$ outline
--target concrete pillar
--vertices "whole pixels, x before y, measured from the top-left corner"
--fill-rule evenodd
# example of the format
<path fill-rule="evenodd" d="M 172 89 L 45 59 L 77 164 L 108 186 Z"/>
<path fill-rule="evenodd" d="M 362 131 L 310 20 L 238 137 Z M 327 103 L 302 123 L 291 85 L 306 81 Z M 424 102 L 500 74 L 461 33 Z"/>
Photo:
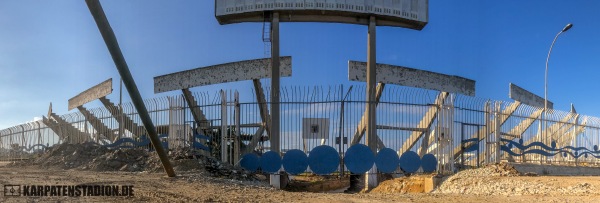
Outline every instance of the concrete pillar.
<path fill-rule="evenodd" d="M 280 57 L 279 48 L 280 45 L 279 40 L 279 12 L 274 12 L 272 17 L 271 28 L 271 96 L 271 132 L 270 143 L 271 151 L 275 152 L 280 153 L 280 84 L 280 66 L 279 55 Z M 285 187 L 285 186 L 281 184 L 281 179 L 279 174 L 274 174 L 270 176 L 270 185 L 278 189 Z"/>
<path fill-rule="evenodd" d="M 366 134 L 366 144 L 376 155 L 377 151 L 377 145 L 376 122 L 376 102 L 375 104 L 376 97 L 375 93 L 376 89 L 376 18 L 371 15 L 368 30 L 367 60 L 367 86 L 366 99 L 367 103 L 366 110 L 367 119 Z M 370 190 L 378 185 L 377 176 L 377 172 L 375 164 L 372 169 L 368 171 L 365 177 L 365 189 Z"/>
<path fill-rule="evenodd" d="M 271 38 L 272 42 L 271 51 L 271 92 L 271 127 L 272 129 L 270 143 L 271 141 L 271 150 L 276 152 L 280 152 L 280 111 L 279 107 L 280 97 L 280 72 L 279 49 L 279 15 L 276 11 L 273 15 L 271 29 Z"/>

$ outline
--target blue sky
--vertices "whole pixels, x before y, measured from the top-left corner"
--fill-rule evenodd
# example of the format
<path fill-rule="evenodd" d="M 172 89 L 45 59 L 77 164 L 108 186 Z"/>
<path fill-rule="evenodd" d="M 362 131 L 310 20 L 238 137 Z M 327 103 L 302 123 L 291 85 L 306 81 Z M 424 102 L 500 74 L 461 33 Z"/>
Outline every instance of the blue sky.
<path fill-rule="evenodd" d="M 390 27 L 377 27 L 377 62 L 412 67 L 476 80 L 476 97 L 508 101 L 508 84 L 512 82 L 539 95 L 544 94 L 544 71 L 547 52 L 554 37 L 568 22 L 575 26 L 557 40 L 550 60 L 549 81 L 549 98 L 559 110 L 568 110 L 570 103 L 574 103 L 579 113 L 600 117 L 599 94 L 595 93 L 600 87 L 598 67 L 600 63 L 600 27 L 597 21 L 600 17 L 600 1 L 561 1 L 557 0 L 505 1 L 482 1 L 478 0 L 448 1 L 430 0 L 429 5 L 429 24 L 421 31 Z M 109 78 L 114 78 L 114 93 L 107 97 L 118 102 L 118 73 L 90 13 L 84 1 L 0 0 L 0 129 L 29 121 L 46 113 L 51 101 L 57 114 L 67 113 L 67 100 L 82 91 Z M 182 70 L 223 63 L 264 57 L 264 46 L 261 37 L 262 23 L 219 25 L 214 17 L 214 0 L 181 0 L 177 1 L 153 0 L 102 0 L 101 2 L 118 39 L 122 50 L 143 97 L 149 98 L 175 94 L 179 92 L 153 94 L 153 77 Z M 286 23 L 281 25 L 281 55 L 293 56 L 293 77 L 282 79 L 282 85 L 313 85 L 362 84 L 347 81 L 347 60 L 366 60 L 367 27 L 358 25 L 319 23 Z M 237 89 L 250 91 L 250 81 L 196 88 L 192 90 L 214 92 L 220 89 Z M 100 102 L 96 101 L 85 106 L 89 107 L 100 106 Z"/>

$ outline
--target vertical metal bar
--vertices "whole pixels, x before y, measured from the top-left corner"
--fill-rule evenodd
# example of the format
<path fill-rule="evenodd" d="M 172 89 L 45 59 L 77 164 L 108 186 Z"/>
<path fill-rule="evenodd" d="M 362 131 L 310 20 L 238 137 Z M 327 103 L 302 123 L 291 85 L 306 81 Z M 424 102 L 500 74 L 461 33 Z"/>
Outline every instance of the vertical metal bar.
<path fill-rule="evenodd" d="M 129 70 L 128 66 L 120 49 L 115 35 L 98 0 L 86 0 L 86 3 L 98 27 L 116 66 L 130 95 L 132 101 L 137 110 L 144 125 L 149 134 L 152 143 L 161 161 L 165 171 L 169 177 L 173 177 L 176 175 L 165 151 L 159 139 L 155 128 L 140 94 L 136 84 Z"/>
<path fill-rule="evenodd" d="M 343 98 L 343 85 L 340 85 L 340 96 L 341 100 L 340 109 L 339 127 L 338 138 L 338 155 L 339 153 L 341 157 L 342 155 L 343 135 L 342 133 L 343 127 L 344 106 L 344 99 L 346 98 Z M 344 174 L 344 166 L 343 159 L 341 159 L 340 164 L 340 175 L 338 176 L 342 177 Z"/>
<path fill-rule="evenodd" d="M 494 161 L 495 163 L 499 163 L 500 161 L 500 146 L 501 126 L 501 120 L 500 122 L 502 115 L 501 108 L 501 104 L 500 102 L 496 102 L 496 119 L 494 123 L 495 127 L 494 138 L 494 145 L 493 143 L 494 151 Z"/>
<path fill-rule="evenodd" d="M 123 129 L 122 124 L 124 123 L 123 119 L 123 115 L 122 98 L 122 92 L 123 80 L 121 77 L 120 81 L 119 96 L 119 108 L 120 114 L 119 131 L 118 139 L 121 139 L 123 135 Z"/>
<path fill-rule="evenodd" d="M 367 92 L 366 90 L 367 110 L 366 144 L 372 151 L 375 155 L 377 152 L 377 146 L 376 123 L 376 102 L 375 104 L 376 80 L 376 18 L 371 15 L 368 28 L 367 62 Z M 367 172 L 365 180 L 365 186 L 368 191 L 378 185 L 376 173 L 377 171 L 374 165 L 373 168 Z"/>
<path fill-rule="evenodd" d="M 227 129 L 227 96 L 225 91 L 222 90 L 220 91 L 221 95 L 221 161 L 223 162 L 227 162 L 227 134 L 228 136 Z"/>
<path fill-rule="evenodd" d="M 240 126 L 240 109 L 239 96 L 239 92 L 236 90 L 234 95 L 235 99 L 235 111 L 234 109 L 235 117 L 235 126 L 236 132 L 235 130 L 234 147 L 234 158 L 233 163 L 237 163 L 239 159 L 240 153 L 240 141 L 241 143 L 240 136 L 241 131 Z"/>

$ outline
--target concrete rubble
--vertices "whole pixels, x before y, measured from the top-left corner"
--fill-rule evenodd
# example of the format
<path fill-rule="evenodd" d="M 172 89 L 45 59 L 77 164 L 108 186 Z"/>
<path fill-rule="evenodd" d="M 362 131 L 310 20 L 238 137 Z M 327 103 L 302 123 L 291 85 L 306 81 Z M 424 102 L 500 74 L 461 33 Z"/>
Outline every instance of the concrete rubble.
<path fill-rule="evenodd" d="M 527 179 L 504 178 L 504 177 L 527 176 L 531 176 L 536 174 L 521 174 L 513 167 L 509 164 L 505 163 L 500 163 L 486 166 L 478 169 L 470 169 L 459 172 L 447 178 L 432 192 L 442 194 L 462 194 L 485 195 L 502 195 L 506 196 L 517 195 L 543 195 L 584 194 L 599 193 L 593 185 L 584 182 L 568 187 L 561 187 L 551 184 L 542 183 L 534 181 L 527 181 Z"/>
<path fill-rule="evenodd" d="M 58 144 L 51 147 L 44 153 L 35 158 L 26 161 L 13 163 L 14 166 L 32 166 L 42 168 L 70 170 L 111 171 L 136 172 L 163 172 L 162 165 L 158 157 L 155 153 L 142 148 L 131 148 L 111 149 L 92 143 L 84 143 L 82 144 Z M 193 172 L 207 176 L 242 181 L 252 181 L 257 180 L 257 174 L 245 170 L 227 163 L 223 163 L 212 157 L 206 156 L 187 147 L 171 149 L 169 152 L 170 159 L 176 172 Z"/>

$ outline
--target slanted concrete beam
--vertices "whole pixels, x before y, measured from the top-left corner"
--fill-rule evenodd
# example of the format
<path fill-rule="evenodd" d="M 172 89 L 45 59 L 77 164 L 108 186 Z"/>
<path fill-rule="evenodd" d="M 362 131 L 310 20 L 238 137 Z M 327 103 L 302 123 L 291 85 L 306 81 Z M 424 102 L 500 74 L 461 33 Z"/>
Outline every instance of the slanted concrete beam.
<path fill-rule="evenodd" d="M 104 97 L 99 98 L 99 99 L 105 107 L 111 114 L 120 125 L 125 129 L 129 131 L 135 136 L 140 136 L 146 133 L 145 127 L 137 125 L 132 119 L 131 119 L 125 114 L 120 112 L 118 107 L 111 102 L 110 101 L 110 100 L 105 97 Z M 122 124 L 121 122 L 121 117 L 123 122 Z"/>
<path fill-rule="evenodd" d="M 525 119 L 523 120 L 517 125 L 510 130 L 509 133 L 502 135 L 504 136 L 508 135 L 514 138 L 521 138 L 523 133 L 540 117 L 543 112 L 543 109 L 538 109 L 531 114 Z M 495 156 L 496 149 L 495 145 L 492 145 L 487 147 L 491 147 L 492 156 Z M 479 160 L 484 160 L 485 158 L 485 154 L 483 153 L 479 155 Z"/>
<path fill-rule="evenodd" d="M 86 119 L 92 126 L 96 131 L 97 136 L 102 136 L 107 139 L 113 141 L 115 141 L 114 140 L 116 136 L 114 132 L 109 128 L 99 119 L 95 116 L 92 113 L 82 106 L 78 106 L 77 109 L 83 114 Z"/>
<path fill-rule="evenodd" d="M 69 143 L 78 143 L 90 141 L 91 136 L 90 138 L 89 134 L 82 132 L 63 119 L 59 116 L 54 113 L 51 113 L 49 118 L 43 117 L 43 122 L 48 126 L 58 135 L 60 139 Z"/>
<path fill-rule="evenodd" d="M 538 107 L 544 108 L 544 102 L 545 100 L 543 98 L 532 93 L 512 83 L 509 83 L 509 98 L 516 100 L 528 105 Z M 548 102 L 548 109 L 553 109 L 553 103 L 549 101 Z"/>
<path fill-rule="evenodd" d="M 271 137 L 270 130 L 270 116 L 268 110 L 266 99 L 260 80 L 254 78 L 253 83 L 256 93 L 256 98 L 258 103 L 260 116 L 262 121 L 258 129 L 255 133 L 247 147 L 244 153 L 248 153 L 252 152 L 260 140 L 264 132 L 266 131 L 269 138 Z"/>
<path fill-rule="evenodd" d="M 563 147 L 569 145 L 570 142 L 576 138 L 576 136 L 584 132 L 588 121 L 587 117 L 585 118 L 581 124 L 577 124 L 577 122 L 579 118 L 579 114 L 578 114 L 573 123 L 568 125 L 573 126 L 567 131 L 563 131 L 558 134 L 558 138 L 556 142 L 559 147 Z M 573 129 L 573 133 L 569 133 L 571 129 Z"/>
<path fill-rule="evenodd" d="M 521 104 L 521 102 L 517 101 L 515 101 L 510 105 L 503 110 L 500 116 L 500 126 L 502 126 L 507 120 L 517 109 Z M 479 136 L 479 142 L 480 142 L 486 139 L 488 135 L 487 132 L 493 133 L 496 129 L 495 125 L 489 124 L 491 123 L 486 123 L 486 127 L 486 128 L 479 128 L 481 129 L 473 135 L 472 134 L 471 138 L 475 138 L 478 134 Z M 454 148 L 454 159 L 458 158 L 462 153 L 462 146 L 460 145 Z M 473 146 L 474 144 L 473 142 L 466 144 L 465 148 L 469 148 Z M 487 131 L 487 128 L 489 128 L 489 131 Z"/>
<path fill-rule="evenodd" d="M 243 153 L 243 154 L 250 153 L 252 152 L 260 140 L 265 130 L 265 128 L 264 126 L 260 126 L 258 130 L 256 132 L 252 137 L 250 142 Z"/>
<path fill-rule="evenodd" d="M 360 142 L 366 131 L 367 123 L 367 117 L 366 110 L 365 110 L 353 137 L 350 145 L 354 145 Z M 375 103 L 376 107 L 379 103 L 383 91 L 385 87 L 385 83 L 378 83 L 376 87 Z M 383 143 L 379 137 L 378 138 L 378 148 L 380 149 L 385 147 L 384 143 Z"/>
<path fill-rule="evenodd" d="M 68 100 L 68 110 L 71 110 L 78 107 L 83 105 L 98 98 L 107 96 L 108 94 L 112 93 L 112 78 L 109 79 L 94 86 L 84 91 L 72 98 Z"/>
<path fill-rule="evenodd" d="M 262 59 L 249 60 L 204 67 L 173 73 L 165 75 L 154 77 L 154 93 L 160 93 L 170 91 L 190 88 L 200 86 L 238 81 L 258 79 L 267 78 L 271 77 L 271 58 Z M 292 72 L 292 58 L 288 56 L 284 57 L 277 57 L 280 62 L 280 76 L 291 76 Z"/>
<path fill-rule="evenodd" d="M 445 100 L 449 96 L 449 92 L 441 92 L 436 98 L 434 105 L 430 107 L 421 120 L 416 128 L 423 128 L 430 129 L 433 122 L 437 116 L 439 109 L 439 107 L 443 105 Z M 409 137 L 398 151 L 400 155 L 405 152 L 410 150 L 425 133 L 426 132 L 420 131 L 414 131 Z"/>
<path fill-rule="evenodd" d="M 424 136 L 422 142 L 420 149 L 418 152 L 419 156 L 422 156 L 428 153 L 429 150 L 428 150 L 435 139 L 435 129 L 430 132 L 429 135 Z M 438 145 L 434 146 L 437 147 L 437 146 Z"/>
<path fill-rule="evenodd" d="M 256 92 L 256 98 L 258 103 L 260 116 L 265 130 L 267 131 L 267 135 L 270 137 L 271 133 L 270 132 L 270 128 L 271 122 L 269 112 L 267 105 L 266 99 L 262 85 L 259 79 L 254 79 L 253 82 L 254 88 Z"/>
<path fill-rule="evenodd" d="M 510 130 L 508 134 L 510 136 L 515 136 L 515 138 L 521 138 L 523 133 L 540 117 L 543 112 L 543 109 L 538 109 L 531 114 L 526 118 L 524 119 L 517 125 Z"/>
<path fill-rule="evenodd" d="M 553 137 L 554 133 L 555 133 L 566 125 L 570 120 L 576 116 L 576 114 L 574 114 L 570 113 L 561 119 L 560 122 L 556 122 L 546 129 L 544 129 L 539 133 L 525 142 L 524 141 L 524 145 L 527 145 L 533 142 L 539 141 L 538 140 L 539 136 L 540 137 L 545 136 L 545 135 Z M 551 143 L 546 143 L 549 144 Z"/>
<path fill-rule="evenodd" d="M 475 82 L 476 81 L 461 77 L 448 75 L 427 71 L 400 66 L 384 64 L 376 64 L 376 82 L 388 84 L 397 84 L 397 85 L 414 87 L 441 91 L 442 92 L 456 93 L 471 96 L 475 96 Z M 365 62 L 349 61 L 348 64 L 348 78 L 352 81 L 366 81 L 366 68 L 367 64 Z"/>
<path fill-rule="evenodd" d="M 190 108 L 193 117 L 199 129 L 200 129 L 204 130 L 208 128 L 209 124 L 207 119 L 203 112 L 198 105 L 196 100 L 192 93 L 186 88 L 187 89 L 182 89 L 182 92 L 185 100 Z"/>

